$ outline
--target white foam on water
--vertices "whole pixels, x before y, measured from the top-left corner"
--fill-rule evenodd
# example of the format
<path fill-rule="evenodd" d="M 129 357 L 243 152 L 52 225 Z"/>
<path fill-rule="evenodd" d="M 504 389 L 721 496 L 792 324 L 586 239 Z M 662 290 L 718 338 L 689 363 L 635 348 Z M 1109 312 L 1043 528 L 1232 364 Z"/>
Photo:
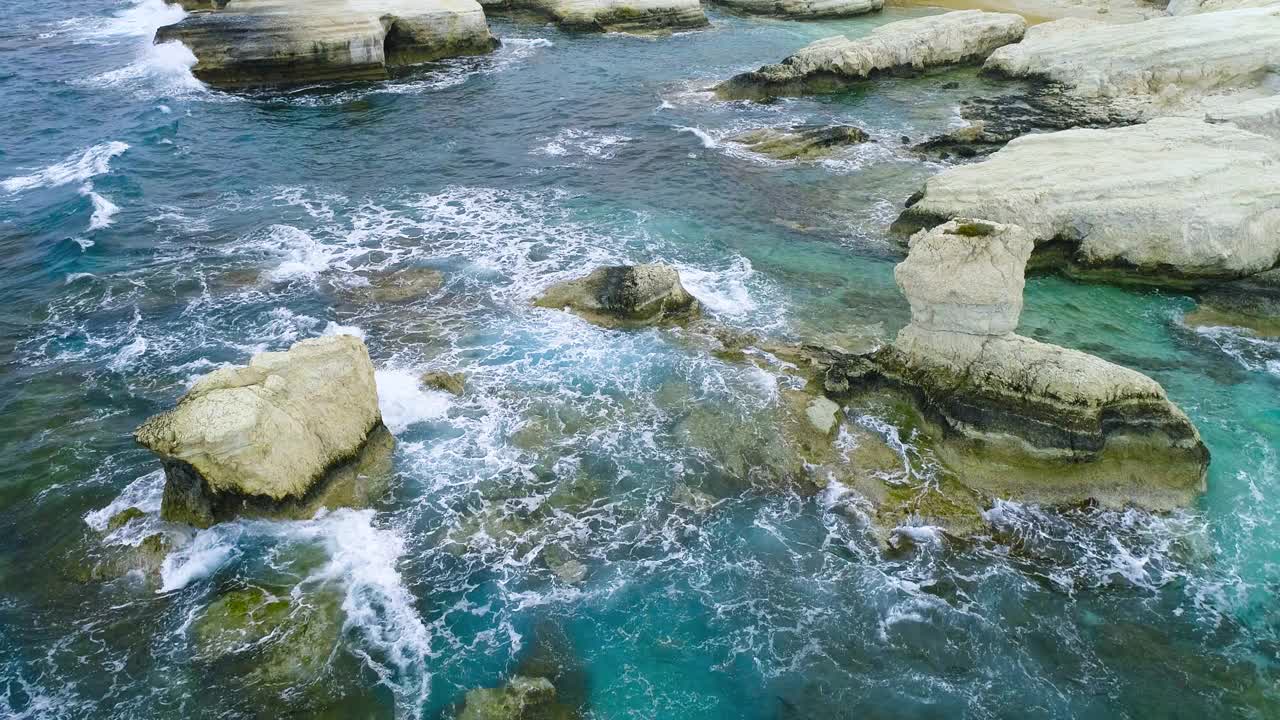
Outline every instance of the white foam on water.
<path fill-rule="evenodd" d="M 110 88 L 130 90 L 142 97 L 184 97 L 199 96 L 209 100 L 215 97 L 230 100 L 233 96 L 213 93 L 191 73 L 198 60 L 190 49 L 179 42 L 173 41 L 159 44 L 148 43 L 140 48 L 134 61 L 123 67 L 96 75 L 82 81 L 84 85 L 97 88 Z"/>
<path fill-rule="evenodd" d="M 157 469 L 138 478 L 132 482 L 108 505 L 98 510 L 88 512 L 84 517 L 85 524 L 99 532 L 105 531 L 111 518 L 117 514 L 131 507 L 135 507 L 145 513 L 156 514 L 160 509 L 165 479 L 163 470 Z"/>
<path fill-rule="evenodd" d="M 112 224 L 114 215 L 119 211 L 119 207 L 110 200 L 94 191 L 92 183 L 88 181 L 80 190 L 81 194 L 88 197 L 91 201 L 94 209 L 89 223 L 88 232 L 108 227 Z"/>
<path fill-rule="evenodd" d="M 393 434 L 397 434 L 418 423 L 445 418 L 451 405 L 448 394 L 438 391 L 424 389 L 417 374 L 409 370 L 394 368 L 378 370 L 375 374 L 380 407 L 384 423 Z"/>
<path fill-rule="evenodd" d="M 612 159 L 621 148 L 633 138 L 618 134 L 604 134 L 576 128 L 564 128 L 553 137 L 543 137 L 538 140 L 544 144 L 531 151 L 532 154 L 553 157 L 577 155 L 606 160 Z"/>
<path fill-rule="evenodd" d="M 1252 372 L 1263 372 L 1274 375 L 1280 376 L 1280 340 L 1259 338 L 1247 329 L 1228 326 L 1204 326 L 1192 328 L 1197 335 L 1208 340 L 1245 369 Z"/>
<path fill-rule="evenodd" d="M 708 132 L 698 127 L 678 126 L 675 128 L 678 132 L 685 133 L 690 133 L 696 136 L 701 142 L 703 147 L 709 149 L 714 149 L 720 146 L 719 141 Z"/>
<path fill-rule="evenodd" d="M 359 327 L 339 324 L 333 321 L 329 321 L 321 332 L 322 337 L 323 336 L 351 335 L 363 341 L 366 337 L 365 331 Z"/>
<path fill-rule="evenodd" d="M 273 225 L 269 229 L 262 245 L 283 258 L 279 265 L 269 273 L 270 280 L 280 282 L 295 279 L 313 279 L 321 273 L 328 270 L 339 254 L 335 248 L 327 244 L 316 240 L 310 233 L 290 225 Z"/>
<path fill-rule="evenodd" d="M 75 182 L 83 182 L 109 171 L 111 160 L 125 152 L 130 147 L 125 142 L 111 141 L 96 145 L 30 175 L 12 177 L 0 183 L 0 187 L 11 193 L 16 193 L 31 189 L 56 187 Z"/>
<path fill-rule="evenodd" d="M 164 594 L 176 591 L 211 576 L 241 553 L 237 543 L 244 533 L 243 523 L 222 523 L 211 528 L 197 532 L 193 540 L 169 554 L 161 566 L 161 587 L 156 593 Z"/>
<path fill-rule="evenodd" d="M 682 285 L 708 309 L 718 315 L 723 315 L 733 318 L 741 318 L 756 312 L 759 306 L 752 297 L 748 285 L 755 272 L 750 260 L 741 256 L 735 256 L 727 268 L 720 271 L 711 271 L 683 264 L 677 265 Z"/>
<path fill-rule="evenodd" d="M 403 536 L 394 529 L 374 526 L 374 511 L 344 509 L 320 517 L 302 530 L 316 532 L 329 554 L 329 563 L 319 572 L 320 577 L 341 583 L 346 589 L 343 607 L 346 617 L 344 628 L 358 633 L 362 643 L 354 651 L 386 686 L 395 692 L 399 713 L 411 717 L 419 717 L 421 704 L 427 698 L 431 675 L 426 669 L 433 656 L 430 633 L 418 614 L 413 595 L 409 592 L 397 567 L 405 551 Z"/>

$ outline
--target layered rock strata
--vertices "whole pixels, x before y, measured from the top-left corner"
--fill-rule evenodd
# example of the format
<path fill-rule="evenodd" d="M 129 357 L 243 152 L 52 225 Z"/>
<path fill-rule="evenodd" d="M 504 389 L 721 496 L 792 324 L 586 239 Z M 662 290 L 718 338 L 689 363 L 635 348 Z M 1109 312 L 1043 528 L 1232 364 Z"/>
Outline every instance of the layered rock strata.
<path fill-rule="evenodd" d="M 1040 502 L 1063 503 L 1091 499 L 1113 505 L 1136 504 L 1160 510 L 1188 504 L 1202 490 L 1209 456 L 1193 424 L 1153 379 L 1087 354 L 1014 334 L 1021 310 L 1025 267 L 1034 245 L 1031 235 L 1019 227 L 975 220 L 956 220 L 912 237 L 910 256 L 895 271 L 899 287 L 912 305 L 912 320 L 890 345 L 862 355 L 827 353 L 825 383 L 828 392 L 840 396 L 886 389 L 907 395 L 927 421 L 939 427 L 938 456 L 969 486 L 990 494 Z"/>
<path fill-rule="evenodd" d="M 483 9 L 473 0 L 230 0 L 213 11 L 194 12 L 176 24 L 159 28 L 154 39 L 158 43 L 177 41 L 187 46 L 198 60 L 192 71 L 203 82 L 225 89 L 304 85 L 324 82 L 386 79 L 395 68 L 452 57 L 490 53 L 499 43 L 489 31 Z"/>

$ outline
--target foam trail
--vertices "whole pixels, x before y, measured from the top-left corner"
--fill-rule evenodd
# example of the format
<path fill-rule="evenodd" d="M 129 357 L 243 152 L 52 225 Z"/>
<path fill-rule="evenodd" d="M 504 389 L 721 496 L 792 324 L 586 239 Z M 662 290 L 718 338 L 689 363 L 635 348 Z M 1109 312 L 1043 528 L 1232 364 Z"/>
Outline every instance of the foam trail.
<path fill-rule="evenodd" d="M 162 587 L 156 593 L 169 593 L 186 587 L 192 583 L 210 576 L 230 561 L 238 552 L 236 542 L 242 533 L 242 526 L 237 524 L 224 524 L 196 534 L 192 542 L 167 556 L 161 568 Z"/>
<path fill-rule="evenodd" d="M 72 155 L 65 160 L 30 175 L 12 177 L 0 183 L 0 187 L 11 193 L 15 193 L 42 187 L 57 187 L 73 182 L 84 182 L 95 176 L 108 172 L 110 168 L 110 160 L 126 151 L 130 146 L 124 142 L 113 141 L 96 145 L 83 151 L 78 155 Z"/>

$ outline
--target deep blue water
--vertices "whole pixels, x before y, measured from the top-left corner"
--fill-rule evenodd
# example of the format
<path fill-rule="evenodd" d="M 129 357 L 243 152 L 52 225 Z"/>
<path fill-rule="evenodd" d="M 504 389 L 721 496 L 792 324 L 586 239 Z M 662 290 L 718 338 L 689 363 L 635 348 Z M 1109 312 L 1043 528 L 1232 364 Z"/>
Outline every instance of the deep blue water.
<path fill-rule="evenodd" d="M 1041 278 L 1029 281 L 1022 333 L 1094 353 L 1154 376 L 1194 418 L 1213 454 L 1209 491 L 1194 509 L 1173 515 L 995 504 L 990 537 L 887 551 L 837 507 L 834 492 L 805 497 L 781 488 L 734 488 L 720 434 L 767 439 L 785 375 L 723 362 L 674 331 L 608 332 L 528 303 L 542 287 L 607 262 L 673 262 L 717 322 L 782 338 L 896 331 L 908 317 L 891 275 L 901 251 L 883 232 L 902 200 L 938 169 L 903 151 L 899 140 L 947 128 L 961 98 L 996 87 L 964 70 L 946 75 L 961 88 L 943 91 L 937 77 L 887 80 L 844 95 L 760 105 L 715 102 L 701 90 L 735 72 L 777 59 L 813 39 L 934 11 L 895 9 L 851 22 L 789 23 L 712 13 L 711 29 L 655 39 L 567 34 L 541 24 L 490 22 L 505 44 L 495 55 L 424 69 L 385 83 L 241 97 L 208 90 L 191 78 L 182 48 L 149 46 L 154 27 L 181 15 L 157 2 L 53 2 L 0 7 L 0 408 L 0 716 L 27 718 L 280 717 L 447 717 L 464 693 L 558 658 L 562 694 L 596 718 L 1280 718 L 1280 348 L 1231 331 L 1190 331 L 1179 322 L 1190 298 Z M 212 367 L 342 329 L 362 332 L 376 361 L 383 414 L 397 438 L 395 485 L 378 506 L 296 522 L 235 521 L 195 534 L 155 578 L 85 579 L 83 570 L 112 545 L 138 541 L 138 533 L 101 533 L 106 517 L 132 504 L 155 514 L 163 476 L 129 433 Z M 344 627 L 316 700 L 246 690 L 244 675 L 199 662 L 190 625 L 220 593 L 250 583 L 340 597 Z M 859 123 L 877 140 L 823 163 L 767 163 L 724 141 L 743 129 L 806 121 Z M 357 271 L 409 266 L 440 268 L 448 280 L 437 295 L 406 306 L 362 306 L 341 293 Z M 559 581 L 540 558 L 552 544 L 573 548 L 589 570 L 581 586 Z M 417 375 L 435 368 L 467 372 L 470 392 L 459 400 L 417 387 Z M 679 482 L 728 497 L 700 518 L 666 500 Z M 573 512 L 528 512 L 574 482 L 590 488 Z"/>

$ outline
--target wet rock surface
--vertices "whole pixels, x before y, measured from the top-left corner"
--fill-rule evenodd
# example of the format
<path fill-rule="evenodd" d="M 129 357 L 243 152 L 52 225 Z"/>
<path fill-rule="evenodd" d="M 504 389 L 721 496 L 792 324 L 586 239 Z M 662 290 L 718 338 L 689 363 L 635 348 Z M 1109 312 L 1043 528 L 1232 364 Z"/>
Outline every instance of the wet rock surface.
<path fill-rule="evenodd" d="M 685 290 L 675 269 L 664 265 L 637 265 L 599 268 L 583 278 L 568 281 L 551 286 L 534 302 L 537 307 L 569 310 L 589 321 L 607 327 L 632 327 L 686 322 L 696 318 L 700 312 L 699 302 Z"/>
<path fill-rule="evenodd" d="M 809 160 L 825 157 L 843 148 L 867 142 L 871 139 L 863 129 L 851 125 L 830 126 L 804 126 L 796 128 L 774 128 L 755 130 L 734 136 L 730 141 L 744 145 L 754 152 L 779 160 Z"/>

